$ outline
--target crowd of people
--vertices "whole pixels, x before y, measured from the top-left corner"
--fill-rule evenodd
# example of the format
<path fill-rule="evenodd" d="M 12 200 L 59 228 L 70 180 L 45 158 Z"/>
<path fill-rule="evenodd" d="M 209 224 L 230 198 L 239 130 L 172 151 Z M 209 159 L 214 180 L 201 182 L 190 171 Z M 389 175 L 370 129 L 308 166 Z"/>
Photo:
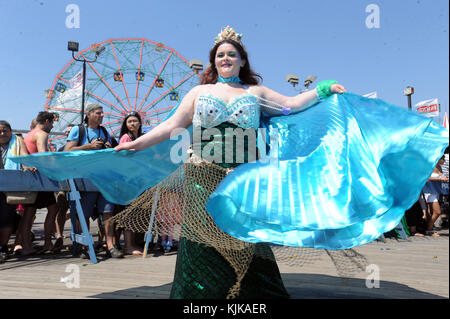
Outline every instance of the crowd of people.
<path fill-rule="evenodd" d="M 64 233 L 66 222 L 70 218 L 70 214 L 77 216 L 74 206 L 70 207 L 67 193 L 61 192 L 37 192 L 34 202 L 26 204 L 8 204 L 7 193 L 0 192 L 0 261 L 4 262 L 8 255 L 23 256 L 60 253 L 64 246 Z M 81 205 L 86 222 L 89 228 L 90 220 L 97 221 L 99 231 L 97 243 L 95 247 L 97 252 L 105 251 L 107 256 L 114 258 L 123 258 L 125 254 L 134 255 L 142 255 L 143 246 L 142 234 L 137 234 L 128 230 L 117 229 L 108 220 L 126 207 L 108 202 L 100 192 L 81 192 Z M 113 147 L 119 144 L 135 140 L 143 134 L 141 116 L 136 112 L 131 112 L 125 116 L 121 128 L 118 142 L 101 126 L 103 119 L 103 108 L 98 104 L 89 104 L 86 109 L 86 114 L 83 125 L 76 125 L 70 124 L 65 131 L 66 143 L 56 151 L 96 150 Z M 0 145 L 2 153 L 2 161 L 0 161 L 0 169 L 21 169 L 33 172 L 38 170 L 33 167 L 27 167 L 8 160 L 7 155 L 26 155 L 45 152 L 49 152 L 48 142 L 49 134 L 53 127 L 55 116 L 52 112 L 40 112 L 30 125 L 30 132 L 23 138 L 21 134 L 14 134 L 10 124 L 6 121 L 0 121 Z M 38 208 L 47 210 L 44 226 L 44 243 L 42 247 L 34 247 L 32 242 L 36 239 L 32 229 Z M 163 253 L 171 250 L 173 238 L 164 239 L 158 250 Z M 82 258 L 89 258 L 87 248 L 83 246 L 79 253 Z M 76 232 L 81 234 L 81 227 L 77 219 L 76 226 Z M 124 245 L 123 249 L 120 243 L 122 233 Z M 13 244 L 8 243 L 14 238 Z"/>
<path fill-rule="evenodd" d="M 435 230 L 443 228 L 448 228 L 449 188 L 449 148 L 447 147 L 444 154 L 439 160 L 434 169 L 431 175 L 423 188 L 417 201 L 405 214 L 406 219 L 409 229 L 411 235 L 419 237 L 427 236 L 438 237 L 441 235 Z"/>

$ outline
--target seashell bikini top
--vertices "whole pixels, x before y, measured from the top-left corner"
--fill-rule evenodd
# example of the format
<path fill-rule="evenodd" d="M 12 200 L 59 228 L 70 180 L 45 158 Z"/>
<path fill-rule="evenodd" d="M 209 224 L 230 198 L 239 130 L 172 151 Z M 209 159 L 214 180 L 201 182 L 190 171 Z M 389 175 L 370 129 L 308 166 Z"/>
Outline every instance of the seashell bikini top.
<path fill-rule="evenodd" d="M 238 126 L 244 129 L 253 128 L 257 129 L 260 125 L 260 105 L 258 102 L 258 97 L 249 93 L 248 92 L 237 96 L 227 103 L 223 100 L 210 94 L 204 94 L 199 96 L 195 109 L 193 120 L 193 125 L 205 128 L 211 128 L 219 125 L 225 122 L 229 122 Z"/>

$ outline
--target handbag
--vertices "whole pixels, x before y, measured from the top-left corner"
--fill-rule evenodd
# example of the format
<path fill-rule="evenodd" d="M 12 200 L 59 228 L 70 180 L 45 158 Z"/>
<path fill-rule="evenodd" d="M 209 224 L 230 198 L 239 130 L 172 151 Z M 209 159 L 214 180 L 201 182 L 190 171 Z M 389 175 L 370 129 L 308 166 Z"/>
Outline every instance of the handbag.
<path fill-rule="evenodd" d="M 11 192 L 5 192 L 7 203 L 8 204 L 12 205 L 19 204 L 34 204 L 36 200 L 38 192 L 28 191 L 15 191 Z"/>

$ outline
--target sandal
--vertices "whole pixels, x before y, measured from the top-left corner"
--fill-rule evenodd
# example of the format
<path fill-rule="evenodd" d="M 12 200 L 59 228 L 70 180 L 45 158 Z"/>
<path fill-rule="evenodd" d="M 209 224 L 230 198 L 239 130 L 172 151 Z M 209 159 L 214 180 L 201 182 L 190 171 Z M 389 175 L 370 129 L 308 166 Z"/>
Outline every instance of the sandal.
<path fill-rule="evenodd" d="M 126 255 L 141 256 L 143 255 L 143 252 L 138 249 L 133 249 L 129 250 L 126 250 L 124 254 Z"/>
<path fill-rule="evenodd" d="M 43 255 L 48 253 L 51 252 L 51 249 L 42 247 L 43 248 L 38 249 L 36 252 L 37 255 Z"/>
<path fill-rule="evenodd" d="M 52 253 L 59 253 L 63 247 L 63 238 L 59 237 L 61 238 L 57 238 L 52 249 L 51 248 Z"/>
<path fill-rule="evenodd" d="M 89 252 L 88 252 L 86 247 L 84 246 L 83 245 L 79 252 L 79 257 L 82 259 L 90 259 L 90 257 Z"/>
<path fill-rule="evenodd" d="M 440 237 L 439 233 L 438 233 L 435 231 L 427 231 L 426 230 L 425 235 L 433 237 Z"/>
<path fill-rule="evenodd" d="M 36 254 L 39 251 L 33 248 L 30 249 L 21 249 L 20 256 L 28 256 Z"/>
<path fill-rule="evenodd" d="M 96 252 L 100 252 L 104 250 L 106 250 L 106 248 L 107 248 L 105 243 L 101 242 L 99 242 L 95 245 L 94 249 Z"/>
<path fill-rule="evenodd" d="M 124 254 L 119 250 L 115 247 L 111 248 L 112 249 L 107 250 L 107 256 L 113 258 L 123 258 L 124 256 Z"/>

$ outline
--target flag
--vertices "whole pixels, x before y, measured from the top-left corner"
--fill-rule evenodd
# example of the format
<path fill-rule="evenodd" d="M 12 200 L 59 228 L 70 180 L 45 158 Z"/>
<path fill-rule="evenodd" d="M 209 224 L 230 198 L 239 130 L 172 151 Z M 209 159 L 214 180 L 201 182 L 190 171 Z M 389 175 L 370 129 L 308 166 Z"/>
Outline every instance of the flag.
<path fill-rule="evenodd" d="M 55 107 L 68 107 L 72 109 L 81 109 L 82 85 L 83 79 L 82 70 L 69 80 L 70 86 L 71 87 L 67 89 L 62 93 L 58 96 Z"/>
<path fill-rule="evenodd" d="M 427 100 L 419 102 L 420 103 L 415 104 L 415 110 L 422 115 L 428 117 L 434 117 L 439 116 L 439 103 L 437 98 Z"/>

